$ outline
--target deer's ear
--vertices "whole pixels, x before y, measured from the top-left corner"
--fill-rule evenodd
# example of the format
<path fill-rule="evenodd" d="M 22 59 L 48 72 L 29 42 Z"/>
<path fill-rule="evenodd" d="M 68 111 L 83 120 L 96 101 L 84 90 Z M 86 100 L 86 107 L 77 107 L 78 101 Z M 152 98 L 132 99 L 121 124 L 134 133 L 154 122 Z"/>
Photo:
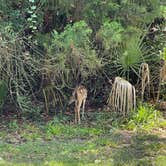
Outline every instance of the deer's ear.
<path fill-rule="evenodd" d="M 109 82 L 111 85 L 113 82 L 113 81 L 109 79 L 108 83 Z"/>

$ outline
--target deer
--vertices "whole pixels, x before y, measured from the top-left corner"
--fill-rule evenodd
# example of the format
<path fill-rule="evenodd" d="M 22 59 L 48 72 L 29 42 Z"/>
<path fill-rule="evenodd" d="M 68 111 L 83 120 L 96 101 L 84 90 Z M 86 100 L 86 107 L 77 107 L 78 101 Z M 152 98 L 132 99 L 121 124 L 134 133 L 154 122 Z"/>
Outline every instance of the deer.
<path fill-rule="evenodd" d="M 81 123 L 80 116 L 80 110 L 82 105 L 82 118 L 86 118 L 84 116 L 85 102 L 86 104 L 87 94 L 87 90 L 83 85 L 79 85 L 78 87 L 77 85 L 73 92 L 71 98 L 70 96 L 69 105 L 73 103 L 74 102 L 75 102 L 75 106 L 74 110 L 75 114 L 75 123 L 81 124 L 79 123 Z"/>

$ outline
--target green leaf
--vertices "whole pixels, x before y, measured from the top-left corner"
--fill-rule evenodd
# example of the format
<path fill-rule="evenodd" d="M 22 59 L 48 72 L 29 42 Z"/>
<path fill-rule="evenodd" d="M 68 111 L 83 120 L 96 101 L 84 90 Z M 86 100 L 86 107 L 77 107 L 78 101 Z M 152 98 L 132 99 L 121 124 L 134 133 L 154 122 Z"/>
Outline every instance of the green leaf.
<path fill-rule="evenodd" d="M 36 6 L 31 6 L 31 9 L 34 10 L 36 9 Z"/>
<path fill-rule="evenodd" d="M 34 3 L 36 1 L 34 0 L 29 0 L 29 2 Z"/>

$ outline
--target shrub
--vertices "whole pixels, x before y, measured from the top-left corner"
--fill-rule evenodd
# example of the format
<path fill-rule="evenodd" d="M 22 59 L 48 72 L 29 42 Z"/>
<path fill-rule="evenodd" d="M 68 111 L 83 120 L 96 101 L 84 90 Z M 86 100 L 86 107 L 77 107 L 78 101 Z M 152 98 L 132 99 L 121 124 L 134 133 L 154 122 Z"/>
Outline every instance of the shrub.
<path fill-rule="evenodd" d="M 54 70 L 54 74 L 60 78 L 57 79 L 62 79 L 58 73 L 64 73 L 69 76 L 66 77 L 70 79 L 69 75 L 71 75 L 74 80 L 78 80 L 78 76 L 82 75 L 81 76 L 82 78 L 86 78 L 90 75 L 95 74 L 96 70 L 100 68 L 101 66 L 101 59 L 98 58 L 96 53 L 94 49 L 92 49 L 91 45 L 90 38 L 92 31 L 84 21 L 76 22 L 73 26 L 69 25 L 65 28 L 64 32 L 58 34 L 58 32 L 54 30 L 52 37 L 53 37 L 51 45 L 48 48 L 48 56 L 50 57 L 50 61 L 53 61 L 52 66 Z"/>
<path fill-rule="evenodd" d="M 0 111 L 1 109 L 2 108 L 7 95 L 8 88 L 6 82 L 2 80 L 0 80 Z"/>
<path fill-rule="evenodd" d="M 166 126 L 166 122 L 162 117 L 159 111 L 155 110 L 152 106 L 146 105 L 140 105 L 137 110 L 137 111 L 132 113 L 130 118 L 125 127 L 128 129 L 139 131 L 151 131 L 153 128 L 158 127 Z"/>
<path fill-rule="evenodd" d="M 109 21 L 105 21 L 101 27 L 97 34 L 97 36 L 101 38 L 102 40 L 106 50 L 108 50 L 113 47 L 117 46 L 122 40 L 122 34 L 124 30 L 121 24 L 115 21 L 111 21 L 107 20 Z"/>
<path fill-rule="evenodd" d="M 45 75 L 49 82 L 45 87 L 43 87 L 44 91 L 48 91 L 45 94 L 45 98 L 49 100 L 49 92 L 54 94 L 54 105 L 64 105 L 64 101 L 66 100 L 66 87 L 74 87 L 79 84 L 86 80 L 88 76 L 92 76 L 96 74 L 98 70 L 102 67 L 102 61 L 97 55 L 95 51 L 91 46 L 90 38 L 92 31 L 84 21 L 80 21 L 72 25 L 67 25 L 63 32 L 59 33 L 55 30 L 52 34 L 52 39 L 50 45 L 44 44 L 47 51 L 47 56 L 43 61 L 42 74 Z"/>
<path fill-rule="evenodd" d="M 19 103 L 19 96 L 24 96 L 24 95 L 28 96 L 32 94 L 34 85 L 36 85 L 35 79 L 35 75 L 38 73 L 39 65 L 38 60 L 35 58 L 33 56 L 29 51 L 23 51 L 26 46 L 25 45 L 27 44 L 23 38 L 22 38 L 18 40 L 17 37 L 18 39 L 17 33 L 15 33 L 11 23 L 10 24 L 3 27 L 0 27 L 2 31 L 1 30 L 0 37 L 0 75 L 1 79 L 6 81 L 8 83 L 10 99 L 16 103 L 21 109 L 21 103 Z"/>

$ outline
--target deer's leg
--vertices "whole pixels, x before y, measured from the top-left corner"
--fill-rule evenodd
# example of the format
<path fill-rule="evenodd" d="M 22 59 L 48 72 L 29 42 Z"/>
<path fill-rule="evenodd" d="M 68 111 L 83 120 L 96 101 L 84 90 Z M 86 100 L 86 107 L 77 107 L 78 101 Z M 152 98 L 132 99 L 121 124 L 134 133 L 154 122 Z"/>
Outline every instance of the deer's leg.
<path fill-rule="evenodd" d="M 80 118 L 80 110 L 78 110 L 78 124 L 80 124 L 81 123 Z"/>
<path fill-rule="evenodd" d="M 83 107 L 82 114 L 82 118 L 85 119 L 84 113 L 85 107 L 85 105 L 86 99 L 83 100 L 83 104 L 82 109 Z"/>
<path fill-rule="evenodd" d="M 79 125 L 81 123 L 80 116 L 80 110 L 82 103 L 83 102 L 78 102 L 77 110 L 78 120 Z"/>
<path fill-rule="evenodd" d="M 75 123 L 77 123 L 77 108 L 75 106 Z"/>
<path fill-rule="evenodd" d="M 77 106 L 77 102 L 75 102 L 75 106 L 74 110 L 75 114 L 75 123 L 77 123 L 78 110 Z"/>

